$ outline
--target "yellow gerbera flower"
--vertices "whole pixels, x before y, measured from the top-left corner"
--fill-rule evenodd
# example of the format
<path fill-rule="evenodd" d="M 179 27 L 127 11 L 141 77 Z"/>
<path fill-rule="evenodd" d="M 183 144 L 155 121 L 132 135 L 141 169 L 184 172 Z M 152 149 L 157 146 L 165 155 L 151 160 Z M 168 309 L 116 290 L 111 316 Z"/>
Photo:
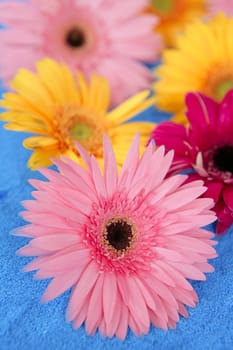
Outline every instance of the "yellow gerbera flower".
<path fill-rule="evenodd" d="M 222 14 L 219 14 L 207 23 L 203 23 L 199 20 L 187 27 L 185 33 L 177 39 L 176 49 L 165 50 L 164 55 L 164 63 L 154 71 L 159 79 L 154 86 L 156 97 L 156 103 L 159 108 L 165 111 L 175 113 L 174 119 L 179 122 L 185 122 L 184 109 L 184 99 L 187 92 L 196 91 L 203 93 L 213 98 L 219 102 L 228 90 L 233 87 L 233 42 L 232 38 L 233 32 L 233 18 L 229 19 Z"/>
<path fill-rule="evenodd" d="M 176 37 L 179 33 L 183 31 L 185 26 L 191 21 L 196 18 L 200 18 L 207 10 L 206 5 L 206 0 L 150 0 L 150 5 L 148 9 L 148 12 L 156 14 L 160 19 L 160 23 L 155 28 L 156 32 L 160 32 L 162 34 L 166 46 L 173 46 Z"/>
<path fill-rule="evenodd" d="M 75 146 L 75 141 L 79 142 L 88 152 L 93 154 L 102 162 L 102 138 L 104 133 L 108 135 L 114 146 L 118 164 L 122 164 L 135 132 L 141 131 L 141 148 L 144 148 L 150 133 L 154 127 L 154 123 L 138 122 L 124 123 L 154 103 L 153 97 L 148 99 L 149 91 L 144 91 L 131 98 L 111 111 L 107 112 L 109 104 L 109 85 L 105 79 L 93 74 L 88 84 L 80 72 L 75 78 L 67 66 L 48 59 L 45 59 L 37 63 L 37 73 L 33 73 L 22 68 L 11 83 L 15 92 L 6 93 L 0 105 L 8 110 L 0 115 L 0 119 L 8 122 L 4 128 L 17 131 L 31 132 L 39 135 L 25 139 L 24 146 L 34 151 L 27 165 L 34 170 L 41 166 L 47 166 L 51 164 L 50 157 L 58 157 L 62 154 L 79 159 L 79 155 Z"/>

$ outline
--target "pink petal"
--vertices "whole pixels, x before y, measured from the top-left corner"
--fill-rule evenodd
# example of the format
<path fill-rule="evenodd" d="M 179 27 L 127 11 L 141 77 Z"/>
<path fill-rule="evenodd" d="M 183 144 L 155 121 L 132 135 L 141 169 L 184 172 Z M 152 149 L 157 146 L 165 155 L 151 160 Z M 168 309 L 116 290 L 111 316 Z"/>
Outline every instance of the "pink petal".
<path fill-rule="evenodd" d="M 143 297 L 139 288 L 134 278 L 130 276 L 128 276 L 126 281 L 124 282 L 128 284 L 128 288 L 130 293 L 129 298 L 128 305 L 130 312 L 135 320 L 137 320 L 137 324 L 143 325 L 146 329 L 148 328 L 149 330 L 149 325 L 150 323 L 148 311 Z"/>
<path fill-rule="evenodd" d="M 169 287 L 159 281 L 156 277 L 156 275 L 151 275 L 153 276 L 148 276 L 146 280 L 148 280 L 148 284 L 149 282 L 148 278 L 150 279 L 151 289 L 162 299 L 177 308 L 178 307 L 177 302 L 173 294 L 173 290 L 172 288 L 172 293 Z"/>
<path fill-rule="evenodd" d="M 65 235 L 59 234 L 61 235 L 50 235 L 39 237 L 30 241 L 29 245 L 33 248 L 45 249 L 49 252 L 51 252 L 65 248 L 77 243 L 80 242 L 80 238 L 76 235 L 71 235 L 63 234 Z"/>
<path fill-rule="evenodd" d="M 59 272 L 63 272 L 71 269 L 77 267 L 77 274 L 79 270 L 79 269 L 86 264 L 87 264 L 87 259 L 89 258 L 90 252 L 88 248 L 86 249 L 75 250 L 74 246 L 70 247 L 70 253 L 69 251 L 65 252 L 64 250 L 60 252 L 61 253 L 50 257 L 45 263 L 41 263 L 39 267 L 41 269 L 45 271 L 53 271 L 54 273 Z"/>
<path fill-rule="evenodd" d="M 116 191 L 116 187 L 118 182 L 118 172 L 115 155 L 111 144 L 109 139 L 105 136 L 104 139 L 104 166 L 105 184 L 107 193 L 110 198 L 114 193 Z"/>
<path fill-rule="evenodd" d="M 88 305 L 88 303 L 86 302 L 84 302 L 78 314 L 74 320 L 73 324 L 74 328 L 75 329 L 76 329 L 80 328 L 84 321 L 85 321 L 87 313 Z"/>
<path fill-rule="evenodd" d="M 75 284 L 79 278 L 78 273 L 77 275 L 76 271 L 71 271 L 73 272 L 65 273 L 64 275 L 56 277 L 52 280 L 44 293 L 42 297 L 42 302 L 47 302 L 55 298 L 63 293 Z"/>
<path fill-rule="evenodd" d="M 147 288 L 140 279 L 136 276 L 135 275 L 135 280 L 147 305 L 150 309 L 155 311 L 156 310 L 156 306 L 152 296 Z"/>
<path fill-rule="evenodd" d="M 87 313 L 86 322 L 85 326 L 88 333 L 89 334 L 94 334 L 103 317 L 103 304 L 102 300 L 103 286 L 104 275 L 102 273 L 98 278 L 95 286 L 90 297 L 90 300 Z"/>
<path fill-rule="evenodd" d="M 184 278 L 183 274 L 182 274 L 175 269 L 170 265 L 164 261 L 158 260 L 157 263 L 157 265 L 161 267 L 171 278 L 173 278 L 175 284 L 183 289 L 191 290 L 193 289 L 189 282 Z"/>
<path fill-rule="evenodd" d="M 98 164 L 96 159 L 93 157 L 91 157 L 91 169 L 94 182 L 95 186 L 96 192 L 97 193 L 99 198 L 104 197 L 105 199 L 106 195 L 106 187 L 104 181 L 103 175 L 102 175 Z"/>
<path fill-rule="evenodd" d="M 111 323 L 113 320 L 114 316 L 114 312 L 115 306 L 117 302 L 117 287 L 116 278 L 114 274 L 110 273 L 105 273 L 104 277 L 103 290 L 103 311 L 106 325 L 107 329 L 109 328 Z"/>
<path fill-rule="evenodd" d="M 126 338 L 128 327 L 128 317 L 129 311 L 128 313 L 128 309 L 122 302 L 121 307 L 121 315 L 120 320 L 118 325 L 118 329 L 116 331 L 116 335 L 119 339 L 124 340 Z"/>
<path fill-rule="evenodd" d="M 137 134 L 134 139 L 131 145 L 127 155 L 126 160 L 125 160 L 120 173 L 119 185 L 123 190 L 123 186 L 128 187 L 132 180 L 136 170 L 138 164 L 139 158 L 139 153 L 140 139 L 139 134 Z M 128 178 L 126 180 L 125 176 L 126 177 Z"/>
<path fill-rule="evenodd" d="M 72 321 L 79 313 L 82 307 L 82 306 L 86 301 L 89 295 L 89 294 L 92 290 L 98 277 L 98 269 L 95 263 L 91 262 L 89 264 L 83 272 L 79 280 L 79 281 L 73 290 L 70 299 L 67 309 L 66 314 L 67 321 Z"/>
<path fill-rule="evenodd" d="M 164 201 L 163 204 L 165 207 L 169 207 L 170 210 L 176 210 L 186 205 L 193 200 L 198 197 L 206 191 L 206 188 L 203 186 L 199 186 L 195 188 L 184 188 L 184 187 L 177 192 L 168 196 Z M 177 198 L 178 196 L 179 200 L 177 202 Z"/>
<path fill-rule="evenodd" d="M 195 280 L 206 280 L 206 276 L 199 270 L 193 266 L 192 265 L 188 265 L 184 263 L 174 262 L 173 265 L 176 269 L 184 275 L 184 277 L 189 278 Z"/>

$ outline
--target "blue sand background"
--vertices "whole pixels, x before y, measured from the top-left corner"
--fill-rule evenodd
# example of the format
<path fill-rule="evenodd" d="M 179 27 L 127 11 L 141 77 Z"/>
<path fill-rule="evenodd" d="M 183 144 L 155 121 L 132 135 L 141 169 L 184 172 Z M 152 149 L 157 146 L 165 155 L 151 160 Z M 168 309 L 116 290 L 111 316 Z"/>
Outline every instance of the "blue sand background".
<path fill-rule="evenodd" d="M 86 336 L 84 328 L 74 331 L 71 325 L 65 322 L 65 311 L 70 291 L 48 304 L 40 304 L 40 298 L 49 281 L 37 281 L 33 279 L 33 273 L 23 273 L 22 269 L 29 259 L 17 256 L 14 252 L 26 243 L 26 239 L 9 235 L 9 231 L 25 223 L 18 215 L 22 208 L 19 202 L 30 197 L 31 187 L 26 181 L 30 178 L 37 178 L 41 175 L 26 168 L 26 164 L 31 152 L 22 148 L 22 142 L 25 135 L 4 130 L 0 123 L 0 350 L 22 350 L 26 349 L 37 350 L 57 349 L 62 350 L 94 349 L 109 350 L 123 349 L 146 350 L 179 350 L 186 349 L 195 350 L 199 349 L 224 350 L 233 350 L 233 329 L 232 325 L 233 307 L 233 230 L 219 239 L 219 243 L 217 247 L 219 258 L 213 261 L 216 272 L 207 276 L 207 282 L 193 282 L 201 301 L 195 309 L 190 309 L 190 315 L 188 319 L 181 318 L 176 330 L 165 332 L 151 327 L 150 334 L 137 339 L 130 331 L 124 343 L 116 339 L 103 339 L 98 333 L 93 337 Z M 148 111 L 140 115 L 139 119 L 159 121 L 168 117 L 152 108 Z"/>

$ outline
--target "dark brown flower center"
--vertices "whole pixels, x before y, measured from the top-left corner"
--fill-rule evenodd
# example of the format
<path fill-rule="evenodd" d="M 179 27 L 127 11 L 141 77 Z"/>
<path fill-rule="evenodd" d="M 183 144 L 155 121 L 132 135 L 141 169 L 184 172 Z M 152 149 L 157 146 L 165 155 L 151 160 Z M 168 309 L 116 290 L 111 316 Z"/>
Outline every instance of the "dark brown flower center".
<path fill-rule="evenodd" d="M 129 248 L 133 236 L 132 227 L 132 226 L 125 221 L 121 220 L 117 221 L 115 221 L 109 224 L 106 228 L 107 234 L 106 233 L 106 238 L 109 243 L 114 249 L 119 250 L 124 250 L 128 248 Z"/>
<path fill-rule="evenodd" d="M 75 27 L 71 29 L 70 29 L 66 36 L 66 43 L 72 48 L 79 48 L 83 46 L 86 42 L 85 33 L 79 28 Z"/>
<path fill-rule="evenodd" d="M 224 146 L 217 148 L 213 155 L 213 161 L 216 168 L 220 171 L 225 172 L 229 172 L 233 174 L 233 145 L 224 145 Z"/>
<path fill-rule="evenodd" d="M 115 255 L 120 256 L 128 252 L 131 248 L 136 237 L 136 228 L 133 222 L 127 218 L 118 218 L 114 217 L 105 222 L 104 227 L 102 239 L 103 239 L 103 243 L 109 252 Z"/>

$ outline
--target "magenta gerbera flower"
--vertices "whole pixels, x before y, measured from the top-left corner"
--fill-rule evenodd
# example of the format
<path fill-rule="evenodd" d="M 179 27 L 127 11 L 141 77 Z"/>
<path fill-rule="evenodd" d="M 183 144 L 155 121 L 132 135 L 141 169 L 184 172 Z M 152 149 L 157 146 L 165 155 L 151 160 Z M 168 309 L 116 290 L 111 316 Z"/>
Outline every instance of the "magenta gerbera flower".
<path fill-rule="evenodd" d="M 0 22 L 9 26 L 8 30 L 0 32 L 0 50 L 5 53 L 0 56 L 0 70 L 2 78 L 7 81 L 12 78 L 21 66 L 33 70 L 35 61 L 47 56 L 59 61 L 63 61 L 71 67 L 73 71 L 82 70 L 88 78 L 91 72 L 95 71 L 108 78 L 112 89 L 112 101 L 114 105 L 140 90 L 149 87 L 152 80 L 152 72 L 143 64 L 155 61 L 161 49 L 161 37 L 154 33 L 153 29 L 158 20 L 155 16 L 143 13 L 147 0 L 128 1 L 122 0 L 49 0 L 28 0 L 25 4 L 17 1 L 6 1 L 0 4 Z"/>
<path fill-rule="evenodd" d="M 209 12 L 210 10 L 210 15 L 215 15 L 220 12 L 224 12 L 227 16 L 232 16 L 233 14 L 233 1 L 231 0 L 208 0 Z"/>
<path fill-rule="evenodd" d="M 187 116 L 190 125 L 186 127 L 172 122 L 166 122 L 162 123 L 156 128 L 152 134 L 152 139 L 154 139 L 157 145 L 163 144 L 168 149 L 175 149 L 175 154 L 171 171 L 176 172 L 191 169 L 195 172 L 189 175 L 189 180 L 202 179 L 205 183 L 208 189 L 203 195 L 213 198 L 215 202 L 214 210 L 216 211 L 218 217 L 217 232 L 222 233 L 226 231 L 233 222 L 233 89 L 225 97 L 220 104 L 201 94 L 197 93 L 191 93 L 186 96 Z"/>
<path fill-rule="evenodd" d="M 74 328 L 79 328 L 84 321 L 87 333 L 94 334 L 98 327 L 101 334 L 111 337 L 115 335 L 121 339 L 125 338 L 128 327 L 137 335 L 147 334 L 151 323 L 163 329 L 175 327 L 180 315 L 187 316 L 185 305 L 194 307 L 198 298 L 193 288 L 187 279 L 205 280 L 204 272 L 209 272 L 214 269 L 208 264 L 208 259 L 217 256 L 213 246 L 215 242 L 211 240 L 213 234 L 199 227 L 206 225 L 216 219 L 210 209 L 213 204 L 211 199 L 198 198 L 205 190 L 202 181 L 195 181 L 190 184 L 183 184 L 187 176 L 177 175 L 164 180 L 173 158 L 173 151 L 165 155 L 163 146 L 154 151 L 152 143 L 146 150 L 140 160 L 139 155 L 140 144 L 138 135 L 134 141 L 119 175 L 112 147 L 108 139 L 104 138 L 104 169 L 102 173 L 94 156 L 89 156 L 79 145 L 79 151 L 86 165 L 85 169 L 70 159 L 55 160 L 59 173 L 48 169 L 40 170 L 49 181 L 32 180 L 31 184 L 38 190 L 33 193 L 35 200 L 24 201 L 23 205 L 27 210 L 22 213 L 23 218 L 32 224 L 17 229 L 16 234 L 32 238 L 28 245 L 22 248 L 19 253 L 28 256 L 39 256 L 34 261 L 30 262 L 25 271 L 38 270 L 36 278 L 53 278 L 43 296 L 43 301 L 48 301 L 56 297 L 72 286 L 72 291 L 67 310 L 67 321 L 73 321 Z"/>

